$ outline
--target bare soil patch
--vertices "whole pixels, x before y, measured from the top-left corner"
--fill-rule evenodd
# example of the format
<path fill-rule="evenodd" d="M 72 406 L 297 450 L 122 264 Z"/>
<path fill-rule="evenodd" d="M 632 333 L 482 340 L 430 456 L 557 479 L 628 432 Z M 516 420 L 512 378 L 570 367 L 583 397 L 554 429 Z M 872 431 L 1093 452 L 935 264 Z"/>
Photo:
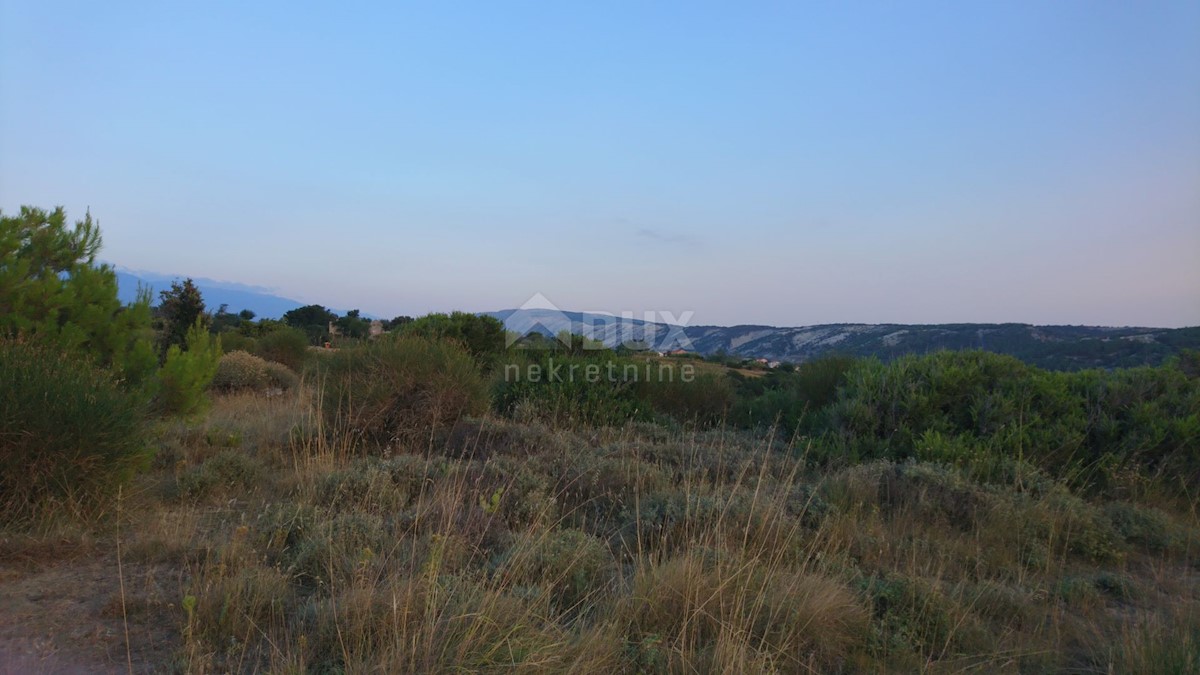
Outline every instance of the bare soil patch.
<path fill-rule="evenodd" d="M 169 592 L 172 579 L 164 567 L 124 564 L 124 607 L 128 620 L 129 650 L 127 655 L 120 579 L 115 553 L 88 555 L 83 553 L 39 564 L 25 559 L 0 560 L 0 675 L 39 673 L 69 674 L 130 672 L 141 673 L 162 672 L 169 666 L 180 643 L 175 599 Z"/>

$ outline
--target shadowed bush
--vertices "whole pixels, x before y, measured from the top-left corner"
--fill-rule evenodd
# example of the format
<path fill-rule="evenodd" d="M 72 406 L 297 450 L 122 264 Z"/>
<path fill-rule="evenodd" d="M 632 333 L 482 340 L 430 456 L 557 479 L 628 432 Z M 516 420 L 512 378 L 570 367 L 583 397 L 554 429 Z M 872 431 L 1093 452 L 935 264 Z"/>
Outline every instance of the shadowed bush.
<path fill-rule="evenodd" d="M 295 387 L 299 384 L 299 376 L 284 364 L 271 361 L 267 361 L 266 367 L 266 371 L 269 387 L 286 391 Z"/>
<path fill-rule="evenodd" d="M 322 376 L 325 415 L 337 428 L 364 436 L 375 442 L 384 444 L 421 438 L 452 424 L 464 415 L 482 413 L 487 407 L 487 387 L 470 354 L 454 343 L 414 336 L 400 336 L 382 339 L 365 346 L 340 351 L 329 360 Z"/>
<path fill-rule="evenodd" d="M 62 510 L 95 512 L 103 507 L 103 497 L 109 496 L 139 469 L 147 465 L 152 454 L 145 442 L 145 400 L 122 389 L 110 374 L 68 354 L 28 344 L 0 341 L 0 510 L 6 520 L 17 521 L 30 516 L 55 513 Z"/>
<path fill-rule="evenodd" d="M 831 355 L 803 363 L 791 371 L 778 369 L 756 378 L 739 377 L 737 405 L 732 410 L 731 419 L 733 423 L 747 428 L 766 427 L 777 424 L 786 433 L 817 430 L 823 422 L 822 410 L 836 399 L 837 389 L 844 381 L 846 373 L 857 363 L 856 359 L 846 356 Z"/>
<path fill-rule="evenodd" d="M 199 500 L 207 498 L 215 494 L 221 494 L 232 488 L 250 491 L 255 489 L 267 479 L 266 467 L 259 461 L 238 450 L 226 449 L 197 466 L 184 471 L 178 478 L 178 484 L 181 495 L 190 499 Z"/>
<path fill-rule="evenodd" d="M 722 373 L 700 372 L 685 382 L 679 374 L 672 372 L 670 377 L 660 374 L 641 384 L 640 395 L 655 412 L 669 416 L 680 422 L 706 426 L 721 423 L 734 403 L 735 397 L 734 389 L 728 377 Z"/>
<path fill-rule="evenodd" d="M 308 338 L 304 331 L 297 328 L 282 327 L 258 337 L 254 350 L 256 355 L 270 362 L 281 363 L 296 372 L 302 372 L 309 358 Z"/>
<path fill-rule="evenodd" d="M 493 388 L 493 405 L 502 414 L 526 421 L 539 420 L 555 426 L 620 426 L 632 420 L 649 420 L 650 407 L 638 397 L 639 377 L 643 365 L 626 358 L 618 358 L 607 352 L 576 356 L 537 352 L 525 353 L 513 352 L 498 369 Z"/>

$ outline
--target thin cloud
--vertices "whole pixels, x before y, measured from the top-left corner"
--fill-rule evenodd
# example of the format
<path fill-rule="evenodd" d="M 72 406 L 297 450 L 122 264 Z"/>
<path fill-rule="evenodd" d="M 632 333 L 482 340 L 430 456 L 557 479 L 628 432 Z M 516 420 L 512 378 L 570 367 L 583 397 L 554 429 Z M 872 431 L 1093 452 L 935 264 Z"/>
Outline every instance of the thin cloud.
<path fill-rule="evenodd" d="M 667 244 L 680 245 L 692 247 L 700 246 L 700 239 L 690 234 L 665 231 L 642 226 L 636 227 L 636 233 L 639 237 L 650 240 Z"/>

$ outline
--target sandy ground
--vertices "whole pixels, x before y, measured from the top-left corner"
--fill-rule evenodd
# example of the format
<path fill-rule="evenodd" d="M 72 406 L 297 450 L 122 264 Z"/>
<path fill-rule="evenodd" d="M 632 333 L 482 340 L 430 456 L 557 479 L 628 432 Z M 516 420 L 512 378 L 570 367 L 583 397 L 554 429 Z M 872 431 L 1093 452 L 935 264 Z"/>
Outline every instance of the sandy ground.
<path fill-rule="evenodd" d="M 128 621 L 130 656 L 126 654 L 125 623 L 122 618 L 120 580 L 115 554 L 78 554 L 46 564 L 27 560 L 0 560 L 0 675 L 111 673 L 129 673 L 144 673 L 167 672 L 180 642 L 167 571 L 143 565 L 125 565 L 125 608 Z"/>

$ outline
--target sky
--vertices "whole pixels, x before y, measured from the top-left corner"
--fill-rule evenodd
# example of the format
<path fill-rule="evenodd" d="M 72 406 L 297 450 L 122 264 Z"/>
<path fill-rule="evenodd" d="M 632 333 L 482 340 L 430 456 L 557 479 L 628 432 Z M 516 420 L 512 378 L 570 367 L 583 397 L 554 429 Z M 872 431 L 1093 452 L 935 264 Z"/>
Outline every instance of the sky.
<path fill-rule="evenodd" d="M 74 218 L 89 210 L 102 226 L 105 259 L 122 267 L 266 286 L 287 297 L 386 316 L 519 307 L 536 292 L 572 311 L 691 313 L 691 324 L 945 323 L 960 322 L 1165 326 L 1200 325 L 1200 2 L 1185 2 L 528 2 L 0 2 L 0 210 L 63 205 Z"/>

